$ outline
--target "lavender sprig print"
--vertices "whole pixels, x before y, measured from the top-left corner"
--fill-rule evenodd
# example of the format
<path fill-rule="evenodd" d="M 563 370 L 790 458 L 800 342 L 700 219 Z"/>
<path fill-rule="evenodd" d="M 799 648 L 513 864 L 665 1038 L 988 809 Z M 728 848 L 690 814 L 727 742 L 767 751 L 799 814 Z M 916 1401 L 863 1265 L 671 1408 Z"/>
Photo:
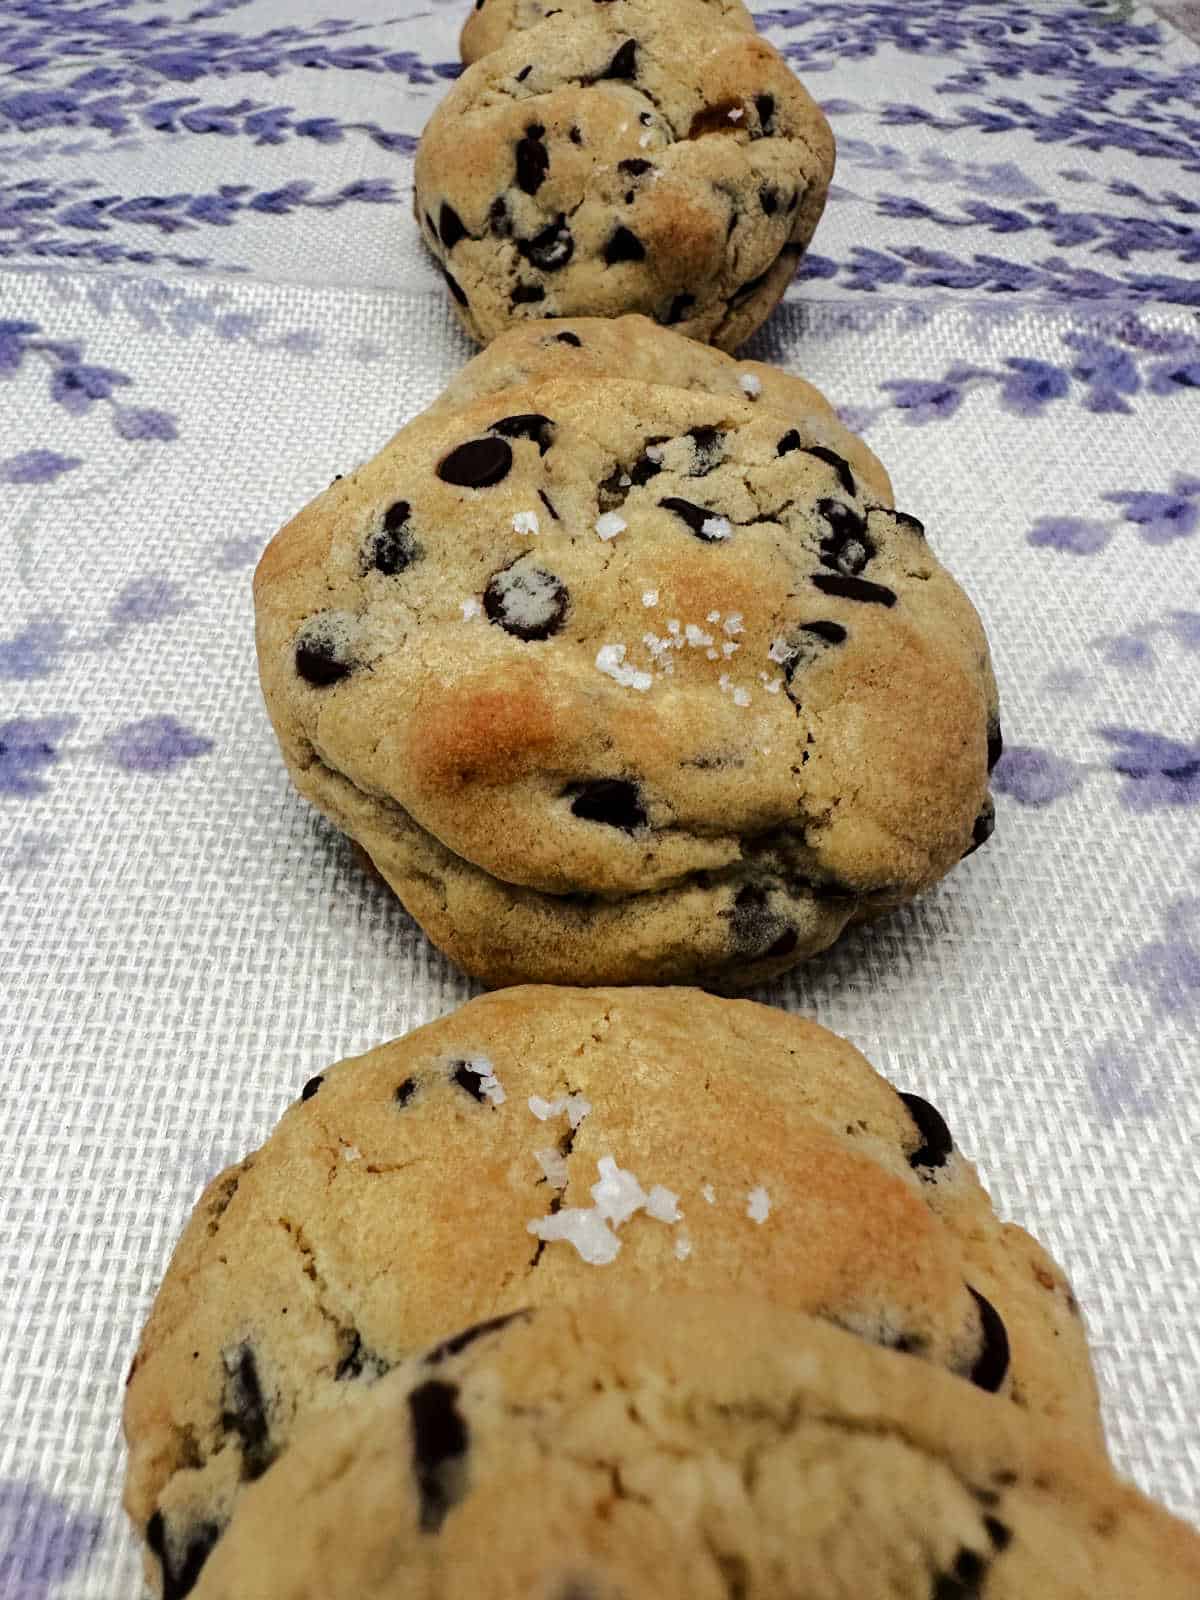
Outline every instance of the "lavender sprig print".
<path fill-rule="evenodd" d="M 1048 548 L 1074 555 L 1093 555 L 1106 548 L 1125 523 L 1132 525 L 1143 542 L 1152 546 L 1166 545 L 1191 536 L 1200 528 L 1200 478 L 1177 474 L 1169 491 L 1122 490 L 1106 492 L 1100 498 L 1109 503 L 1124 507 L 1123 516 L 1107 522 L 1073 515 L 1039 517 L 1027 535 L 1027 543 L 1036 548 Z"/>
<path fill-rule="evenodd" d="M 31 1482 L 0 1480 L 0 1592 L 10 1600 L 48 1600 L 59 1583 L 86 1564 L 98 1545 L 103 1524 L 101 1518 L 93 1514 L 75 1511 Z M 3 790 L 3 759 L 0 755 L 0 794 Z"/>

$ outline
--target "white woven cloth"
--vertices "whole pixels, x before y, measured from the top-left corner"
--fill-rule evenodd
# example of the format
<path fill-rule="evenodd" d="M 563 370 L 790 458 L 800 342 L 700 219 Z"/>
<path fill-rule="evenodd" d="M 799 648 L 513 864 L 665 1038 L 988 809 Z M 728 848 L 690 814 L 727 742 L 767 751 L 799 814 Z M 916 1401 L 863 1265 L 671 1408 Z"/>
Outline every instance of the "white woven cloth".
<path fill-rule="evenodd" d="M 261 707 L 253 661 L 249 575 L 262 544 L 283 520 L 432 398 L 467 355 L 408 212 L 412 143 L 454 68 L 458 0 L 360 0 L 328 24 L 336 0 L 5 0 L 0 17 L 0 1245 L 0 1595 L 11 1600 L 137 1595 L 138 1554 L 119 1513 L 121 1384 L 143 1315 L 201 1182 L 262 1139 L 310 1073 L 456 1006 L 470 990 L 289 787 Z M 1066 1265 L 1087 1312 L 1117 1464 L 1174 1509 L 1200 1520 L 1200 1173 L 1200 449 L 1200 62 L 1194 6 L 1174 0 L 1163 11 L 1021 0 L 830 0 L 761 19 L 828 110 L 842 149 L 836 189 L 802 277 L 753 349 L 824 386 L 891 468 L 901 505 L 917 515 L 986 618 L 1005 698 L 996 838 L 920 904 L 854 937 L 762 996 L 847 1033 L 892 1080 L 938 1104 L 1005 1211 L 1034 1230 Z"/>

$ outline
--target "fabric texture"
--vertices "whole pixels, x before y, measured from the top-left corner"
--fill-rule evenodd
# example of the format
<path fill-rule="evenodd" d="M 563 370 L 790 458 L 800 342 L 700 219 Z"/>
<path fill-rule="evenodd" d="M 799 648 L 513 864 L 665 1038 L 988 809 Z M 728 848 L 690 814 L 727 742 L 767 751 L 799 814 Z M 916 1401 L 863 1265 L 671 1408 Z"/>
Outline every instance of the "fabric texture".
<path fill-rule="evenodd" d="M 137 1330 L 203 1180 L 259 1142 L 309 1075 L 456 1006 L 471 990 L 288 785 L 259 700 L 248 578 L 264 542 L 289 515 L 433 398 L 469 354 L 410 218 L 411 156 L 422 124 L 456 70 L 463 0 L 5 0 L 0 26 L 0 1118 L 4 1133 L 0 1401 L 0 1592 L 24 1600 L 136 1594 L 139 1557 L 120 1514 L 120 1389 Z M 884 1075 L 939 1105 L 1005 1213 L 1029 1226 L 1067 1267 L 1088 1316 L 1116 1464 L 1174 1510 L 1200 1520 L 1200 1247 L 1196 1246 L 1200 984 L 1200 33 L 1194 5 L 1011 0 L 821 0 L 757 15 L 831 118 L 840 158 L 827 214 L 784 304 L 748 350 L 822 386 L 874 449 L 987 622 L 1001 688 L 1007 750 L 996 773 L 997 835 L 933 893 L 761 993 L 852 1038 Z"/>

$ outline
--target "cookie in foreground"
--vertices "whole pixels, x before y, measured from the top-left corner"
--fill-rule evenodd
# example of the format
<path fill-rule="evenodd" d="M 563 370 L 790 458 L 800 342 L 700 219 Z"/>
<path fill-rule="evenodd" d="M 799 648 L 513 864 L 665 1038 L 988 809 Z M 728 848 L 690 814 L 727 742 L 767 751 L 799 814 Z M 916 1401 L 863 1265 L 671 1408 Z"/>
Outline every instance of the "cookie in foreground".
<path fill-rule="evenodd" d="M 744 1298 L 618 1296 L 528 1309 L 460 1331 L 327 1414 L 310 1416 L 281 1461 L 248 1490 L 196 1591 L 197 1600 L 394 1600 L 418 1594 L 430 1600 L 729 1600 L 1132 1600 L 1188 1600 L 1200 1591 L 1200 1538 L 1110 1474 L 1102 1458 L 1063 1442 L 1050 1428 L 930 1367 L 863 1343 L 812 1319 Z"/>
<path fill-rule="evenodd" d="M 756 331 L 782 296 L 822 214 L 834 164 L 834 139 L 823 114 L 772 45 L 754 33 L 717 24 L 714 7 L 695 0 L 615 0 L 557 13 L 530 29 L 512 34 L 465 71 L 430 118 L 415 159 L 415 216 L 468 332 L 483 344 L 523 318 L 642 312 L 691 336 L 732 350 Z"/>
<path fill-rule="evenodd" d="M 823 411 L 782 416 L 751 395 L 731 396 L 724 368 L 705 387 L 677 388 L 592 375 L 545 377 L 425 413 L 403 428 L 372 461 L 337 481 L 276 535 L 255 573 L 258 660 L 267 709 L 296 788 L 361 845 L 436 946 L 484 982 L 702 982 L 727 989 L 759 982 L 828 947 L 846 927 L 898 906 L 935 883 L 992 832 L 988 771 L 1000 748 L 996 694 L 984 632 L 968 598 L 936 559 L 917 520 L 893 509 L 873 471 L 846 458 L 845 429 Z"/>
<path fill-rule="evenodd" d="M 171 1600 L 188 1593 L 250 1484 L 285 1460 L 295 1431 L 311 1413 L 333 1409 L 453 1329 L 538 1304 L 564 1305 L 624 1288 L 656 1305 L 665 1293 L 731 1291 L 815 1316 L 904 1355 L 901 1366 L 950 1372 L 954 1389 L 996 1392 L 1007 1410 L 1039 1414 L 1098 1454 L 1104 1449 L 1080 1310 L 1060 1269 L 1024 1230 L 1001 1222 L 942 1118 L 924 1099 L 897 1094 L 848 1043 L 812 1023 L 768 1007 L 681 990 L 582 990 L 533 987 L 484 996 L 442 1020 L 311 1079 L 261 1149 L 210 1183 L 177 1247 L 142 1336 L 126 1392 L 127 1511 L 146 1544 L 148 1577 Z"/>

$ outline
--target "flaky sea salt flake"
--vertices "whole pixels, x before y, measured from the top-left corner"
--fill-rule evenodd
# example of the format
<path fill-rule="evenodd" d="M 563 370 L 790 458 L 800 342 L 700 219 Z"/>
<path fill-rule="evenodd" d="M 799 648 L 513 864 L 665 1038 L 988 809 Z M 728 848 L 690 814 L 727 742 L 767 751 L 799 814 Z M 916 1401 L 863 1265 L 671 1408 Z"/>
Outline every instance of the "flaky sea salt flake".
<path fill-rule="evenodd" d="M 686 1230 L 681 1229 L 676 1236 L 674 1249 L 676 1257 L 681 1261 L 687 1260 L 692 1252 L 692 1242 Z"/>
<path fill-rule="evenodd" d="M 642 598 L 642 605 L 647 608 L 652 608 L 658 606 L 659 594 L 658 588 L 651 588 L 643 591 Z"/>
<path fill-rule="evenodd" d="M 460 608 L 464 620 L 472 620 L 482 614 L 482 606 L 479 600 L 473 596 L 462 601 Z"/>
<path fill-rule="evenodd" d="M 702 1187 L 701 1192 L 704 1199 L 709 1205 L 715 1205 L 716 1201 L 716 1193 L 714 1187 L 711 1183 L 705 1183 Z"/>
<path fill-rule="evenodd" d="M 774 640 L 768 652 L 770 659 L 782 665 L 787 663 L 796 653 L 795 648 L 785 639 L 781 637 Z"/>
<path fill-rule="evenodd" d="M 620 1251 L 621 1243 L 595 1208 L 567 1208 L 554 1214 L 532 1220 L 526 1224 L 528 1232 L 547 1242 L 562 1240 L 572 1244 L 581 1258 L 590 1264 L 603 1265 L 611 1263 Z"/>
<path fill-rule="evenodd" d="M 743 618 L 742 613 L 730 613 L 726 618 L 723 624 L 723 630 L 732 637 L 744 631 Z"/>
<path fill-rule="evenodd" d="M 721 621 L 721 614 L 717 609 L 709 612 L 706 617 L 706 621 L 714 623 Z"/>
<path fill-rule="evenodd" d="M 705 518 L 701 525 L 701 534 L 708 539 L 720 541 L 730 538 L 732 534 L 732 525 L 726 517 L 717 515 Z"/>
<path fill-rule="evenodd" d="M 619 1227 L 639 1210 L 645 1207 L 648 1197 L 634 1174 L 618 1167 L 614 1156 L 606 1155 L 598 1160 L 599 1179 L 590 1190 L 597 1211 L 604 1219 Z"/>
<path fill-rule="evenodd" d="M 535 511 L 530 510 L 516 513 L 512 519 L 512 526 L 515 533 L 525 535 L 536 535 L 540 532 L 538 517 Z"/>
<path fill-rule="evenodd" d="M 657 1220 L 669 1223 L 679 1222 L 682 1216 L 678 1204 L 678 1195 L 661 1184 L 654 1184 L 651 1189 L 645 1204 L 646 1213 Z"/>
<path fill-rule="evenodd" d="M 744 117 L 744 108 L 731 108 L 728 113 L 728 119 L 732 122 L 737 122 Z"/>
<path fill-rule="evenodd" d="M 622 686 L 644 692 L 651 687 L 653 681 L 651 673 L 625 665 L 626 647 L 622 644 L 607 644 L 600 648 L 595 659 L 595 666 Z"/>
<path fill-rule="evenodd" d="M 762 392 L 762 381 L 757 375 L 750 373 L 739 374 L 739 384 L 744 393 L 750 398 L 757 398 Z"/>
<path fill-rule="evenodd" d="M 747 1196 L 747 1216 L 756 1223 L 760 1225 L 766 1220 L 770 1212 L 770 1199 L 766 1188 L 760 1185 L 752 1189 Z"/>
<path fill-rule="evenodd" d="M 601 539 L 607 541 L 616 537 L 628 527 L 627 521 L 614 511 L 602 513 L 596 520 L 594 524 L 595 530 Z"/>
<path fill-rule="evenodd" d="M 703 631 L 697 624 L 688 623 L 684 635 L 688 644 L 695 649 L 710 646 L 714 643 L 713 636 Z"/>
<path fill-rule="evenodd" d="M 558 1150 L 551 1147 L 534 1151 L 535 1159 L 551 1187 L 562 1190 L 568 1186 L 568 1169 L 566 1160 Z"/>
<path fill-rule="evenodd" d="M 742 687 L 738 687 L 733 690 L 732 698 L 735 704 L 740 707 L 748 707 L 751 702 L 751 697 L 749 691 Z"/>

